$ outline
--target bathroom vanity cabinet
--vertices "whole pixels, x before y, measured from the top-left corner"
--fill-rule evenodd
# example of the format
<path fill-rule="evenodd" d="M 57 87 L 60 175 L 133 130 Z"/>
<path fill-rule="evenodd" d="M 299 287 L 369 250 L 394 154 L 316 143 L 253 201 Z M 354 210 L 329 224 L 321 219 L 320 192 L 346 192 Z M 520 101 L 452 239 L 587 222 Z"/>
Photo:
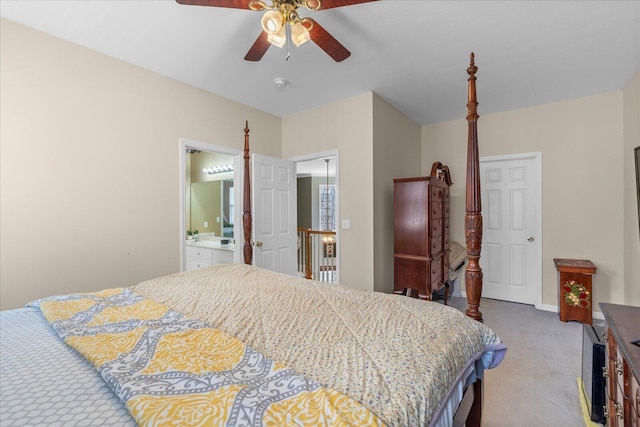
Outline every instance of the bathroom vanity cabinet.
<path fill-rule="evenodd" d="M 189 271 L 221 264 L 233 263 L 234 259 L 234 253 L 233 248 L 218 248 L 187 244 L 186 249 L 186 270 Z"/>

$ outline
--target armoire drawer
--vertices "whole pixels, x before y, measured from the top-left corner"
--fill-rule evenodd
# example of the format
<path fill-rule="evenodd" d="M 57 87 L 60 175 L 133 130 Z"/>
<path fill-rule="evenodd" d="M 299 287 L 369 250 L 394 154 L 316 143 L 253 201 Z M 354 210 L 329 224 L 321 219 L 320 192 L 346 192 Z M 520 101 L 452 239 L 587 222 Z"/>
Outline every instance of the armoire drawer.
<path fill-rule="evenodd" d="M 434 291 L 437 286 L 438 288 L 442 283 L 442 258 L 435 260 L 431 261 L 430 266 L 430 282 Z"/>
<path fill-rule="evenodd" d="M 430 214 L 431 218 L 436 219 L 444 218 L 443 206 L 443 202 L 433 202 L 431 203 L 431 207 Z"/>
<path fill-rule="evenodd" d="M 444 246 L 443 243 L 443 236 L 439 235 L 435 236 L 430 239 L 430 253 L 433 255 L 443 251 Z"/>
<path fill-rule="evenodd" d="M 431 236 L 441 236 L 443 233 L 444 228 L 443 224 L 444 220 L 442 219 L 434 219 L 431 223 L 430 229 L 431 231 Z M 448 225 L 447 227 L 447 232 L 448 230 Z"/>

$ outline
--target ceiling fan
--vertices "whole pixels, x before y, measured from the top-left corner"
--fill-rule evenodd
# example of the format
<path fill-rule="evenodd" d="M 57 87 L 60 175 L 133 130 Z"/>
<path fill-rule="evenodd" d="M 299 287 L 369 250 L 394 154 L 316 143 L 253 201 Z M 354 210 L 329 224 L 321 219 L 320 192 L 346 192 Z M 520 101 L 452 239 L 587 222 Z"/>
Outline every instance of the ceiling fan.
<path fill-rule="evenodd" d="M 297 47 L 310 40 L 314 42 L 337 62 L 342 61 L 350 56 L 350 52 L 318 23 L 311 18 L 306 17 L 302 18 L 298 15 L 298 8 L 304 8 L 315 11 L 369 2 L 378 0 L 272 0 L 272 4 L 268 5 L 262 0 L 176 0 L 178 4 L 246 9 L 257 11 L 266 11 L 263 16 L 261 22 L 263 30 L 247 53 L 244 59 L 248 61 L 259 61 L 272 44 L 281 47 L 287 42 L 289 34 L 291 40 Z"/>

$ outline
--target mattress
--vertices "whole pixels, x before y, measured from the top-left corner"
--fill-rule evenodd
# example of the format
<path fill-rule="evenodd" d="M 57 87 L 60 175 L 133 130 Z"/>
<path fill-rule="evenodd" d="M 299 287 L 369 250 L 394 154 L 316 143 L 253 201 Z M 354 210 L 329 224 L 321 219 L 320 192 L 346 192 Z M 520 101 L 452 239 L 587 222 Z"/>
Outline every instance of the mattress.
<path fill-rule="evenodd" d="M 86 359 L 61 341 L 37 308 L 23 308 L 0 312 L 0 423 L 3 427 L 21 426 L 136 426 L 123 403 L 119 400 Z"/>

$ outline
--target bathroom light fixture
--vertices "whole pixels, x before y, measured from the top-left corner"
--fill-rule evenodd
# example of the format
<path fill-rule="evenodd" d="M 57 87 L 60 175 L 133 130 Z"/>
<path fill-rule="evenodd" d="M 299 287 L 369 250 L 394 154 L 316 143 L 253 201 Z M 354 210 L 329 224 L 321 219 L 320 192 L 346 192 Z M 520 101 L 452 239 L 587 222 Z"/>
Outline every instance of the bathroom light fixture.
<path fill-rule="evenodd" d="M 222 173 L 226 172 L 230 172 L 234 170 L 234 165 L 232 164 L 229 164 L 225 165 L 215 166 L 211 167 L 202 169 L 203 173 L 212 174 Z"/>

